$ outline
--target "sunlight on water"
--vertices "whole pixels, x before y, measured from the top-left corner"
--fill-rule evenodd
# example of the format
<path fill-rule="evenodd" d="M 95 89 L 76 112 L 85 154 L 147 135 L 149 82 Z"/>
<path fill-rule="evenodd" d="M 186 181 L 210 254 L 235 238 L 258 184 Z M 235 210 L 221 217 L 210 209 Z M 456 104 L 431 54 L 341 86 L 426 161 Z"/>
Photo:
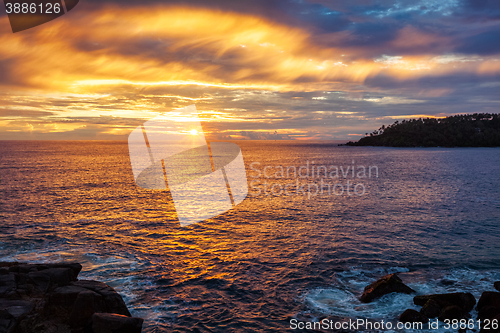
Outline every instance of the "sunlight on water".
<path fill-rule="evenodd" d="M 409 285 L 422 293 L 470 291 L 477 296 L 498 280 L 500 249 L 498 245 L 500 210 L 500 151 L 496 149 L 416 149 L 341 147 L 326 142 L 239 142 L 248 178 L 248 195 L 239 205 L 216 217 L 184 227 L 180 226 L 172 196 L 168 190 L 149 190 L 136 186 L 128 154 L 127 142 L 4 142 L 0 148 L 2 156 L 0 248 L 2 260 L 41 261 L 75 260 L 83 264 L 82 277 L 108 282 L 122 294 L 134 314 L 146 318 L 145 332 L 208 330 L 223 324 L 219 330 L 282 331 L 288 328 L 290 318 L 304 315 L 395 319 L 404 309 L 414 307 L 407 295 L 389 296 L 368 306 L 356 300 L 365 285 L 386 273 L 397 270 Z M 302 168 L 308 161 L 311 166 L 337 167 L 340 177 L 333 178 L 309 174 L 302 178 L 277 175 L 278 166 Z M 359 178 L 353 168 L 378 166 L 378 176 Z M 355 193 L 355 185 L 363 184 L 364 194 Z M 327 191 L 335 186 L 336 193 Z"/>

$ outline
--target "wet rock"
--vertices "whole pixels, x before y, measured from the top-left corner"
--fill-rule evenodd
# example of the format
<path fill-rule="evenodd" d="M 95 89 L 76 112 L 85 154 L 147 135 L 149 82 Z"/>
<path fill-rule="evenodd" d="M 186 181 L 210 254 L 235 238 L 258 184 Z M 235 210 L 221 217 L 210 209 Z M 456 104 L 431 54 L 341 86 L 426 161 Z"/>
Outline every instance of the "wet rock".
<path fill-rule="evenodd" d="M 477 304 L 477 309 L 480 310 L 484 307 L 487 306 L 499 307 L 500 309 L 500 292 L 494 292 L 486 291 L 484 292 L 483 292 Z"/>
<path fill-rule="evenodd" d="M 428 317 L 417 311 L 412 309 L 407 309 L 400 315 L 399 320 L 399 321 L 404 323 L 411 322 L 416 322 L 427 323 L 428 321 Z"/>
<path fill-rule="evenodd" d="M 4 310 L 8 312 L 11 316 L 17 319 L 25 315 L 31 311 L 34 307 L 34 303 L 30 302 L 31 301 L 17 300 L 10 300 L 0 299 L 0 310 Z"/>
<path fill-rule="evenodd" d="M 446 279 L 442 279 L 439 283 L 440 285 L 445 286 L 450 286 L 455 284 L 457 282 L 455 281 Z"/>
<path fill-rule="evenodd" d="M 4 310 L 0 309 L 0 332 L 13 332 L 16 322 L 15 318 L 6 310 Z"/>
<path fill-rule="evenodd" d="M 442 308 L 437 302 L 431 299 L 429 299 L 423 306 L 420 312 L 424 315 L 429 318 L 435 318 L 439 316 L 441 314 Z"/>
<path fill-rule="evenodd" d="M 33 271 L 28 273 L 28 278 L 31 283 L 35 289 L 41 293 L 44 293 L 48 291 L 51 283 L 51 279 L 50 276 L 42 272 L 37 271 Z"/>
<path fill-rule="evenodd" d="M 50 269 L 46 269 L 39 272 L 40 274 L 47 275 L 50 279 L 51 283 L 55 284 L 56 285 L 63 286 L 68 285 L 71 281 L 76 281 L 76 277 L 75 277 L 72 269 L 68 268 L 48 268 Z"/>
<path fill-rule="evenodd" d="M 86 291 L 86 289 L 81 287 L 73 286 L 64 286 L 55 289 L 49 296 L 49 307 L 55 311 L 69 311 L 73 306 L 77 298 L 79 293 Z"/>
<path fill-rule="evenodd" d="M 130 317 L 131 315 L 124 302 L 121 296 L 117 294 L 115 290 L 109 286 L 101 282 L 95 281 L 76 281 L 72 285 L 85 288 L 94 291 L 102 296 L 106 305 L 106 308 L 104 312 L 114 313 L 124 315 Z"/>
<path fill-rule="evenodd" d="M 450 293 L 448 294 L 439 294 L 427 295 L 415 296 L 413 300 L 416 305 L 424 306 L 429 300 L 433 300 L 443 309 L 449 306 L 457 305 L 461 309 L 463 313 L 469 313 L 473 309 L 476 302 L 474 296 L 470 293 Z"/>
<path fill-rule="evenodd" d="M 456 305 L 452 305 L 444 308 L 440 314 L 438 318 L 441 322 L 447 319 L 451 320 L 456 319 L 461 319 L 464 317 L 464 313 L 462 308 Z"/>
<path fill-rule="evenodd" d="M 91 323 L 92 315 L 96 312 L 102 312 L 104 309 L 104 305 L 103 300 L 101 295 L 91 290 L 79 292 L 72 309 L 69 319 L 71 327 L 86 326 Z"/>
<path fill-rule="evenodd" d="M 109 313 L 122 315 L 128 320 L 131 316 L 121 296 L 112 288 L 101 282 L 93 281 L 78 281 L 77 278 L 82 266 L 76 263 L 66 264 L 32 264 L 0 262 L 0 332 L 15 333 L 51 332 L 64 333 L 92 333 L 92 318 L 95 313 Z M 134 318 L 128 321 L 121 318 L 121 326 L 117 324 L 118 320 L 108 322 L 112 328 L 105 327 L 102 320 L 98 327 L 103 332 L 109 328 L 108 332 L 141 332 L 141 326 L 136 324 L 142 319 Z"/>
<path fill-rule="evenodd" d="M 494 283 L 494 288 L 499 291 L 500 291 L 500 281 L 498 281 Z"/>
<path fill-rule="evenodd" d="M 491 306 L 483 306 L 479 311 L 478 309 L 478 314 L 477 319 L 479 319 L 483 321 L 486 319 L 492 319 L 496 316 L 500 314 L 500 309 L 499 307 Z"/>
<path fill-rule="evenodd" d="M 16 285 L 15 274 L 9 272 L 8 274 L 0 275 L 0 297 L 3 297 L 16 289 Z"/>
<path fill-rule="evenodd" d="M 95 313 L 92 318 L 92 328 L 95 333 L 140 333 L 142 327 L 143 321 L 144 320 L 140 318 L 130 317 L 114 314 L 100 313 Z"/>
<path fill-rule="evenodd" d="M 373 301 L 375 299 L 387 294 L 395 292 L 402 293 L 410 294 L 415 292 L 414 290 L 404 284 L 400 278 L 395 274 L 389 274 L 376 281 L 365 288 L 363 293 L 361 297 L 360 296 L 360 301 L 366 303 Z"/>

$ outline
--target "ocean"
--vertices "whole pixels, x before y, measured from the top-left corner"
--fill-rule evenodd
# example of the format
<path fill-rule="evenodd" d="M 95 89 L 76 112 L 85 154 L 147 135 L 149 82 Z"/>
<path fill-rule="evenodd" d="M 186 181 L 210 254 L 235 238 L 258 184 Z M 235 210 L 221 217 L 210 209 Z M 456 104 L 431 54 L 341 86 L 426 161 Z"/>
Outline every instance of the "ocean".
<path fill-rule="evenodd" d="M 418 148 L 346 147 L 325 141 L 236 141 L 242 150 L 248 178 L 249 192 L 245 200 L 230 211 L 206 221 L 182 227 L 178 223 L 172 199 L 167 191 L 142 189 L 135 185 L 125 141 L 1 141 L 0 146 L 0 255 L 2 261 L 44 262 L 77 261 L 84 266 L 79 278 L 103 281 L 114 287 L 124 298 L 133 315 L 145 318 L 143 332 L 269 332 L 290 330 L 290 320 L 312 321 L 327 317 L 342 321 L 359 318 L 393 321 L 407 308 L 414 308 L 411 295 L 389 294 L 370 304 L 362 304 L 357 300 L 366 285 L 385 274 L 397 272 L 406 284 L 421 294 L 462 291 L 472 292 L 477 300 L 484 290 L 493 290 L 493 282 L 500 279 L 500 148 Z"/>

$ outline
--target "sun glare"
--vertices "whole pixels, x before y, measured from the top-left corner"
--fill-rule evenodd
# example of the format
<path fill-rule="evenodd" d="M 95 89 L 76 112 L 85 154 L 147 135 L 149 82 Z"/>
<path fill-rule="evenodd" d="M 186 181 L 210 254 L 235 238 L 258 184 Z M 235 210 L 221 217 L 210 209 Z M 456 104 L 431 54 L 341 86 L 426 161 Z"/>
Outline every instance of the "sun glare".
<path fill-rule="evenodd" d="M 197 135 L 198 133 L 199 132 L 195 129 L 191 129 L 193 130 L 190 130 L 191 135 Z"/>

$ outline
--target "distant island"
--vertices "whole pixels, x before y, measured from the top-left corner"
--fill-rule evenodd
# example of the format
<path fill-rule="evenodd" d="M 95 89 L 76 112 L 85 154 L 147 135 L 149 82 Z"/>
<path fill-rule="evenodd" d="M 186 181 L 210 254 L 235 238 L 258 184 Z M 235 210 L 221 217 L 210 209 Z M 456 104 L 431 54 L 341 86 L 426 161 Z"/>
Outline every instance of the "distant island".
<path fill-rule="evenodd" d="M 475 114 L 457 115 L 438 119 L 432 118 L 404 120 L 401 122 L 397 121 L 393 124 L 388 126 L 384 126 L 362 138 L 356 142 L 351 141 L 345 144 L 349 146 L 377 146 L 402 147 L 500 147 L 500 114 L 476 113 Z"/>

